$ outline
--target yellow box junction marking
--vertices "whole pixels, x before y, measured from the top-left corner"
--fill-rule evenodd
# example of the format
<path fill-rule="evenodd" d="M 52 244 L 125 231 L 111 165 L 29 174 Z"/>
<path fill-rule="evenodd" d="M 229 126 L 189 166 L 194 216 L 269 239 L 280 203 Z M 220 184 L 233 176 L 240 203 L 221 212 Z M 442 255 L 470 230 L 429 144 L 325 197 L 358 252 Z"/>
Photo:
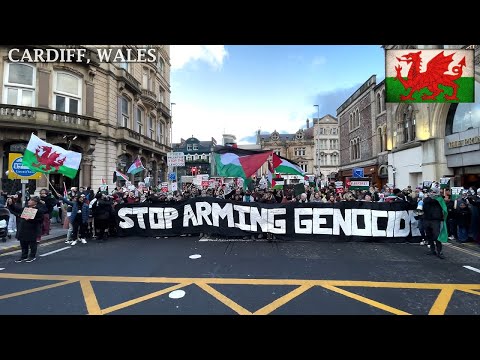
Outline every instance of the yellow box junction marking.
<path fill-rule="evenodd" d="M 429 283 L 380 282 L 366 281 L 322 280 L 282 279 L 195 278 L 138 277 L 114 276 L 79 276 L 0 273 L 0 279 L 39 280 L 60 281 L 56 283 L 0 296 L 0 300 L 33 293 L 78 282 L 81 287 L 88 314 L 96 315 L 107 314 L 154 298 L 175 290 L 194 284 L 240 315 L 251 315 L 252 313 L 211 286 L 215 284 L 234 285 L 292 285 L 298 287 L 253 313 L 255 315 L 264 315 L 269 314 L 315 286 L 320 286 L 329 290 L 394 314 L 405 315 L 409 313 L 343 289 L 345 287 L 386 288 L 413 289 L 441 290 L 429 313 L 430 315 L 444 314 L 455 290 L 475 295 L 480 296 L 480 284 L 451 284 Z M 166 288 L 101 310 L 92 286 L 91 281 L 100 282 L 151 283 L 163 283 L 176 284 Z"/>

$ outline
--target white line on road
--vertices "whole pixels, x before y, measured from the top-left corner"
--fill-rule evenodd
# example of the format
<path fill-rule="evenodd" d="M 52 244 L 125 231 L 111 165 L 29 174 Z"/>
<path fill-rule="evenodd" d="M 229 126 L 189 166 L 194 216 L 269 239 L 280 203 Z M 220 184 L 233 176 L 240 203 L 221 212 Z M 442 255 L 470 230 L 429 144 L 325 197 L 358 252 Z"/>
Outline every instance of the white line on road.
<path fill-rule="evenodd" d="M 474 271 L 478 273 L 480 273 L 480 269 L 474 268 L 476 267 L 468 266 L 463 266 L 464 268 Z"/>
<path fill-rule="evenodd" d="M 0 272 L 2 270 L 5 270 L 5 268 L 0 268 Z"/>
<path fill-rule="evenodd" d="M 70 247 L 63 247 L 65 248 L 61 248 L 47 253 L 40 255 L 42 257 L 50 255 L 64 250 L 72 248 Z"/>

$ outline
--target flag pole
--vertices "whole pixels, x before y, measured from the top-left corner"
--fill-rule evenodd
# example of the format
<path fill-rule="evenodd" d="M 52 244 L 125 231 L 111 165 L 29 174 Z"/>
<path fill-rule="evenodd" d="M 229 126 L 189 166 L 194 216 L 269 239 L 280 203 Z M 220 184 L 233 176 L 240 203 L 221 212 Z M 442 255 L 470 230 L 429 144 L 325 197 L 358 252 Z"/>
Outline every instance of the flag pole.
<path fill-rule="evenodd" d="M 49 179 L 44 172 L 43 174 L 48 182 L 49 184 L 57 195 L 57 196 L 61 196 L 60 195 L 56 190 L 52 184 Z"/>

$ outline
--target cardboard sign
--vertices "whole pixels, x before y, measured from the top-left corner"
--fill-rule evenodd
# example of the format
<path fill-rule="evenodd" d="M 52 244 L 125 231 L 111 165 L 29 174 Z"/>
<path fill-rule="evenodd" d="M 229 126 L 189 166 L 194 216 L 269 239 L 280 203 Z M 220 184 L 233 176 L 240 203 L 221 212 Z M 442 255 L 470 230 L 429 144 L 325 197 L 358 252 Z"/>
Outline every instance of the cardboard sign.
<path fill-rule="evenodd" d="M 461 193 L 463 189 L 463 187 L 452 187 L 451 190 L 451 200 L 455 200 L 461 197 Z"/>
<path fill-rule="evenodd" d="M 440 178 L 440 188 L 442 189 L 449 188 L 450 186 L 450 178 Z"/>
<path fill-rule="evenodd" d="M 24 208 L 20 217 L 24 219 L 30 219 L 28 220 L 34 219 L 36 214 L 38 211 L 38 209 L 34 208 L 27 207 L 25 208 Z"/>

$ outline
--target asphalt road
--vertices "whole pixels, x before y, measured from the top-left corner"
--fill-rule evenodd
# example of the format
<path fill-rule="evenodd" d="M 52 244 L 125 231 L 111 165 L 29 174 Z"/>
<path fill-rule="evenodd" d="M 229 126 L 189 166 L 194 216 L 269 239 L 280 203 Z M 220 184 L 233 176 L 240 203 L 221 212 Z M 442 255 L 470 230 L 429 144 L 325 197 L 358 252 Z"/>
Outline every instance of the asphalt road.
<path fill-rule="evenodd" d="M 480 257 L 478 253 L 461 251 L 448 247 L 444 250 L 446 260 L 426 255 L 428 248 L 415 244 L 345 243 L 235 241 L 198 241 L 197 237 L 159 238 L 136 237 L 112 239 L 103 243 L 91 242 L 70 247 L 61 241 L 41 245 L 35 263 L 15 263 L 18 252 L 0 255 L 0 314 L 275 314 L 362 314 L 457 314 L 480 315 Z"/>

